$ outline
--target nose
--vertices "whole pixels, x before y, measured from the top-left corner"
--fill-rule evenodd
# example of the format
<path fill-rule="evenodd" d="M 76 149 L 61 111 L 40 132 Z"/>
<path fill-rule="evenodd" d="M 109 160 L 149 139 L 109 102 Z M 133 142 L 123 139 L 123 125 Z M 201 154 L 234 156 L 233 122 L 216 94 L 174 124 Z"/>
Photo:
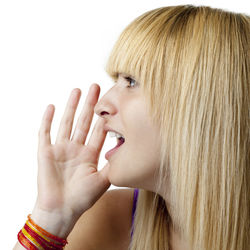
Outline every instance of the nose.
<path fill-rule="evenodd" d="M 114 102 L 114 97 L 112 97 L 112 88 L 99 100 L 94 109 L 94 111 L 98 116 L 103 117 L 103 118 L 108 116 L 113 115 L 117 112 L 117 110 L 116 106 Z"/>

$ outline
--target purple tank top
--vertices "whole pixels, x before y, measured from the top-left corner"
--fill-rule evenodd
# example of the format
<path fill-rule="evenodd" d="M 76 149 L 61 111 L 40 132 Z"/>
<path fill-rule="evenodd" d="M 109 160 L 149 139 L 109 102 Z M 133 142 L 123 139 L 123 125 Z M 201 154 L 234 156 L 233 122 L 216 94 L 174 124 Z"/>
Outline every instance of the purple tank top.
<path fill-rule="evenodd" d="M 134 228 L 134 220 L 136 209 L 138 196 L 139 190 L 137 189 L 135 189 L 134 192 L 133 206 L 132 213 L 132 226 L 131 237 L 132 239 Z"/>

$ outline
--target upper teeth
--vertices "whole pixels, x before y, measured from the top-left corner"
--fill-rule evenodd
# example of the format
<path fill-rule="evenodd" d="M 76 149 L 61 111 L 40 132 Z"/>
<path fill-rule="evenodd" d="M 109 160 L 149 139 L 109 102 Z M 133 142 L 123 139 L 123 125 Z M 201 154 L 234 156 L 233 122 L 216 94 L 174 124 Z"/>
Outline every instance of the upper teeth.
<path fill-rule="evenodd" d="M 123 136 L 115 132 L 111 131 L 108 132 L 110 137 L 113 137 L 122 138 L 120 137 L 125 138 Z"/>

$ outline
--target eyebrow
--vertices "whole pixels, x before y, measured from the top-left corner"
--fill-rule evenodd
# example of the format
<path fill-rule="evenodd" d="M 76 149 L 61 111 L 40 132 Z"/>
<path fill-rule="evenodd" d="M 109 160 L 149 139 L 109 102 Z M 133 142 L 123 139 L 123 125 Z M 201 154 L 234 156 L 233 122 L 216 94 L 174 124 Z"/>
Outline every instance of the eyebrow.
<path fill-rule="evenodd" d="M 119 76 L 120 75 L 125 78 L 131 78 L 136 81 L 137 81 L 135 77 L 130 74 L 126 73 L 124 73 L 120 72 L 120 74 L 118 71 L 117 75 L 118 73 L 118 78 Z"/>
<path fill-rule="evenodd" d="M 112 81 L 114 85 L 115 84 L 116 84 L 119 77 L 120 76 L 124 78 L 124 79 L 129 78 L 133 79 L 134 80 L 139 84 L 139 83 L 136 79 L 135 77 L 130 74 L 122 72 L 116 72 L 110 77 L 114 80 Z"/>

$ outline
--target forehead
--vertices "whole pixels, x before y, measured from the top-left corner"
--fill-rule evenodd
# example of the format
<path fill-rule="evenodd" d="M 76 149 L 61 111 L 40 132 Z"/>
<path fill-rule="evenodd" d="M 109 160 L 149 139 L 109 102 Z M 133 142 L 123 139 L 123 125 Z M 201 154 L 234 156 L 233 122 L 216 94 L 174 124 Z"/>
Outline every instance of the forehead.
<path fill-rule="evenodd" d="M 144 32 L 140 32 L 136 29 L 139 27 L 131 25 L 126 29 L 125 29 L 121 35 L 113 48 L 106 65 L 106 70 L 109 75 L 116 81 L 119 75 L 119 74 L 128 76 L 136 79 L 139 81 L 144 72 L 143 68 L 149 68 L 145 65 L 151 64 L 151 61 L 146 54 L 153 50 L 150 50 L 150 45 L 147 41 L 146 43 L 144 38 L 145 34 L 139 34 Z"/>
<path fill-rule="evenodd" d="M 133 21 L 121 34 L 112 50 L 106 65 L 106 72 L 116 81 L 119 73 L 125 74 L 140 82 L 142 88 L 146 84 L 152 83 L 152 77 L 154 77 L 155 71 L 158 70 L 159 63 L 163 62 L 166 57 L 165 53 L 167 36 L 166 25 L 159 25 L 159 19 L 163 18 L 165 21 L 165 17 L 160 17 L 162 14 L 162 10 L 155 10 L 144 14 Z"/>

